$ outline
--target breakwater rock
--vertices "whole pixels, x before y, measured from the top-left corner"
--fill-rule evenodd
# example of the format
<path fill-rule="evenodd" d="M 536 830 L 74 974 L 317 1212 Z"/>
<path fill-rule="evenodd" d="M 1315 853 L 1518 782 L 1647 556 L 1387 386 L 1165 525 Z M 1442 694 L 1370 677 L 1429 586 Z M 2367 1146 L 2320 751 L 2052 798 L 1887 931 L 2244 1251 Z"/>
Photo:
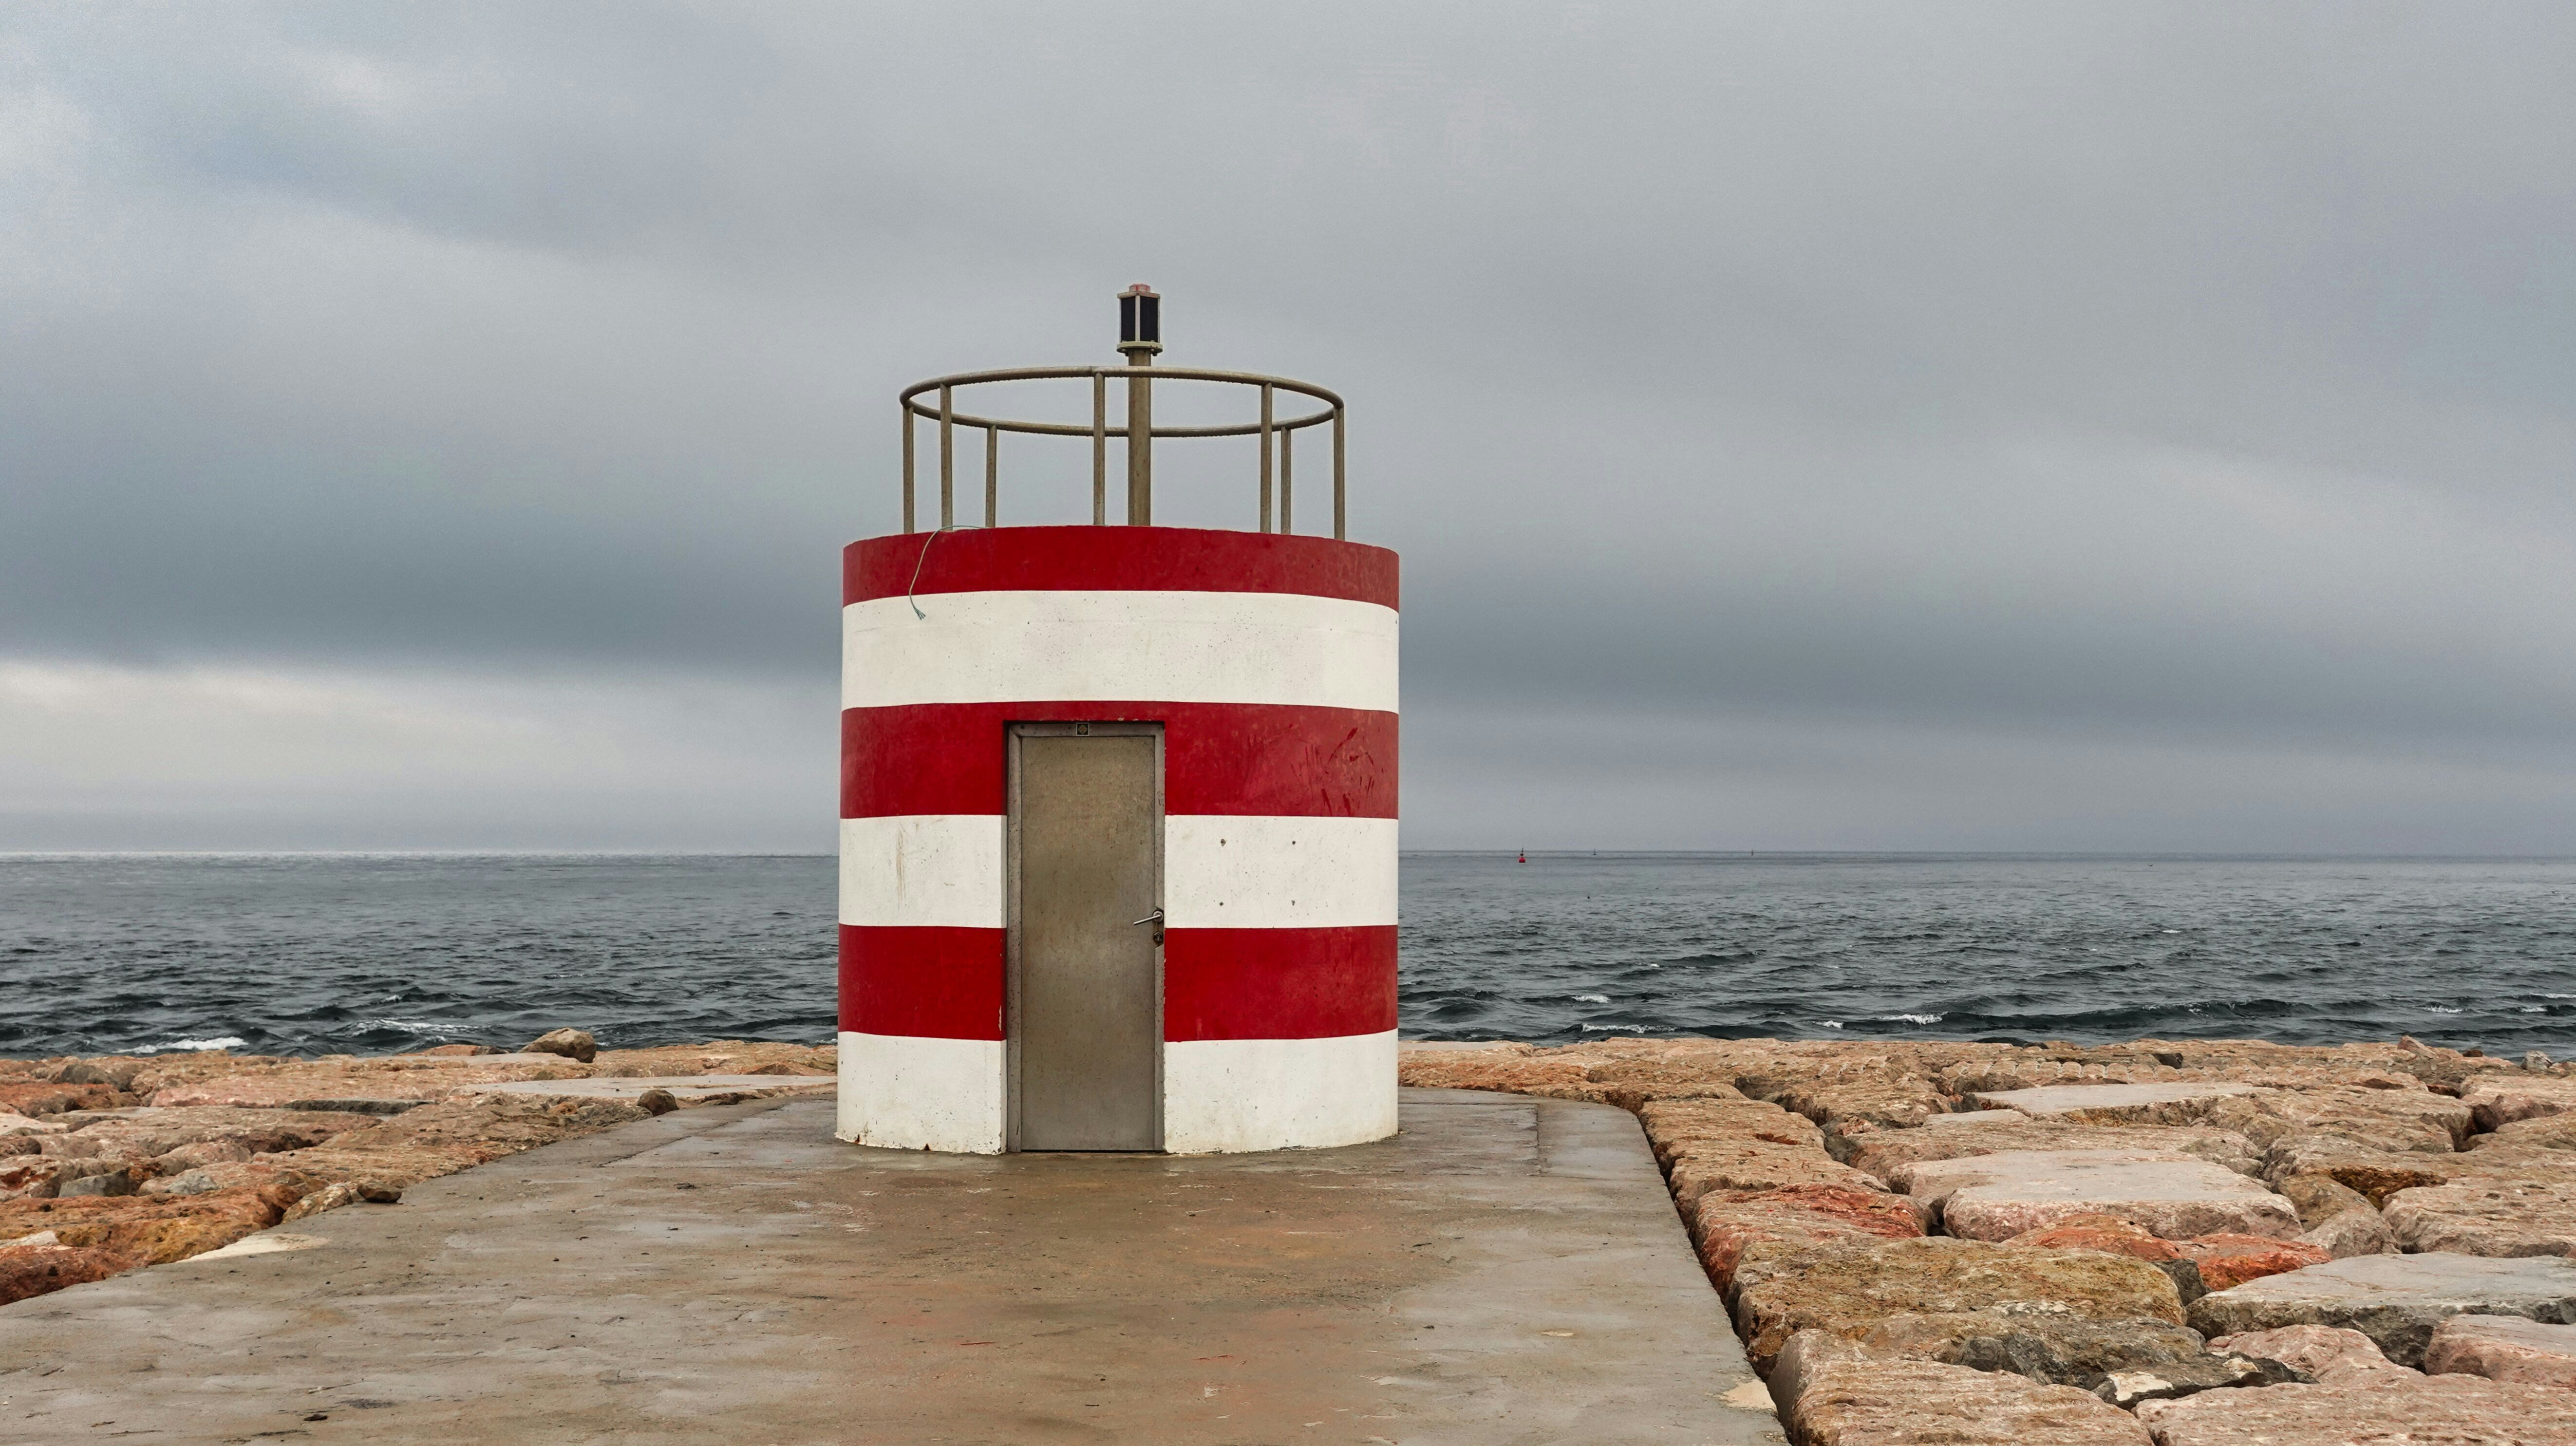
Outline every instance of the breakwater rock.
<path fill-rule="evenodd" d="M 677 1108 L 829 1086 L 837 1064 L 833 1048 L 732 1041 L 645 1050 L 602 1049 L 583 1031 L 562 1029 L 518 1053 L 456 1044 L 408 1055 L 309 1059 L 231 1055 L 225 1052 L 0 1062 L 0 1304 L 220 1248 L 256 1231 L 331 1209 L 398 1202 L 407 1187 L 532 1148 Z"/>
<path fill-rule="evenodd" d="M 2538 1054 L 2511 1061 L 2402 1041 L 2309 1048 L 2250 1041 L 2155 1041 L 2096 1046 L 1629 1038 L 1546 1049 L 1517 1043 L 1405 1045 L 1404 1083 L 1604 1101 L 1638 1113 L 1682 1216 L 1794 1443 L 1892 1446 L 1961 1440 L 2298 1443 L 2382 1439 L 2439 1426 L 2444 1441 L 2576 1445 L 2576 1237 L 2576 1074 Z"/>

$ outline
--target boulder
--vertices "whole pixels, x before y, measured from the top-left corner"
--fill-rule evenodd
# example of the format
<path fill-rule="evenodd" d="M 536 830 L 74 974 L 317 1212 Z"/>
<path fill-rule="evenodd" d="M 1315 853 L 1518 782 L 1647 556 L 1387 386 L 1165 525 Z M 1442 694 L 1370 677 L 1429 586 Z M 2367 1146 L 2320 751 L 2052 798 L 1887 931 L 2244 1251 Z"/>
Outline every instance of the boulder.
<path fill-rule="evenodd" d="M 2153 1319 L 2182 1323 L 2179 1295 L 2169 1277 L 2145 1262 L 2094 1253 L 2023 1248 L 1946 1238 L 1833 1243 L 1738 1266 L 1735 1278 L 1737 1324 L 1757 1369 L 1767 1374 L 1772 1359 L 1795 1331 L 1813 1327 L 1858 1340 L 1894 1314 L 1940 1315 L 1976 1312 L 2099 1319 Z"/>
<path fill-rule="evenodd" d="M 2300 1241 L 2221 1233 L 2197 1238 L 2184 1247 L 2189 1259 L 2195 1264 L 2203 1287 L 2209 1291 L 2226 1290 L 2254 1279 L 2327 1263 L 2336 1257 L 2328 1250 Z"/>
<path fill-rule="evenodd" d="M 305 1195 L 283 1213 L 281 1223 L 303 1219 L 328 1211 L 359 1203 L 362 1198 L 359 1186 L 352 1182 L 343 1181 L 333 1183 Z"/>
<path fill-rule="evenodd" d="M 1899 1165 L 1996 1153 L 2046 1151 L 2142 1150 L 2189 1155 L 2251 1177 L 2261 1174 L 2261 1153 L 2243 1136 L 2231 1131 L 2192 1126 L 2143 1126 L 2089 1125 L 2056 1120 L 2036 1120 L 2011 1110 L 1944 1117 L 1951 1120 L 1987 1120 L 1974 1126 L 1931 1123 L 1920 1129 L 1882 1131 L 1846 1139 L 1838 1154 L 1855 1167 L 1886 1180 Z"/>
<path fill-rule="evenodd" d="M 2489 1133 L 2471 1138 L 2467 1147 L 2472 1154 L 2494 1150 L 2536 1151 L 2541 1150 L 2576 1151 L 2576 1113 L 2532 1117 L 2502 1124 Z"/>
<path fill-rule="evenodd" d="M 270 1190 L 234 1189 L 186 1197 L 125 1196 L 0 1203 L 0 1239 L 49 1230 L 62 1246 L 106 1250 L 139 1265 L 168 1263 L 216 1248 L 277 1223 L 291 1198 Z"/>
<path fill-rule="evenodd" d="M 2097 1124 L 2189 1124 L 2205 1118 L 2212 1102 L 2223 1097 L 2253 1093 L 2257 1086 L 2223 1081 L 2170 1081 L 2134 1084 L 2117 1083 L 2053 1086 L 1977 1093 L 1971 1097 L 1984 1107 L 2010 1109 L 2034 1117 Z"/>
<path fill-rule="evenodd" d="M 2512 1122 L 2563 1114 L 2576 1109 L 2576 1077 L 2519 1072 L 2510 1074 L 2486 1074 L 2463 1087 L 2460 1102 L 2471 1110 L 2478 1131 L 2495 1131 Z"/>
<path fill-rule="evenodd" d="M 120 1091 L 128 1089 L 145 1064 L 144 1060 L 121 1057 L 101 1057 L 72 1060 L 56 1067 L 50 1074 L 50 1080 L 57 1084 L 105 1086 Z"/>
<path fill-rule="evenodd" d="M 2264 1179 L 2285 1190 L 2290 1179 L 2304 1174 L 2323 1177 L 2361 1194 L 2376 1208 L 2399 1190 L 2437 1185 L 2474 1170 L 2469 1156 L 2381 1150 L 2337 1135 L 2300 1133 L 2286 1138 L 2267 1151 Z"/>
<path fill-rule="evenodd" d="M 1832 1186 L 1869 1193 L 1884 1193 L 1884 1187 L 1877 1179 L 1837 1163 L 1819 1149 L 1777 1144 L 1757 1139 L 1736 1141 L 1708 1140 L 1692 1142 L 1676 1150 L 1668 1168 L 1668 1182 L 1677 1203 L 1688 1219 L 1702 1194 L 1712 1190 L 1761 1191 L 1803 1186 Z"/>
<path fill-rule="evenodd" d="M 60 1133 L 69 1128 L 64 1124 L 39 1120 L 7 1110 L 0 1110 L 0 1139 L 24 1137 Z"/>
<path fill-rule="evenodd" d="M 114 1108 L 131 1102 L 116 1086 L 102 1084 L 66 1085 L 50 1082 L 22 1082 L 0 1083 L 0 1108 L 21 1116 L 37 1119 L 77 1110 Z"/>
<path fill-rule="evenodd" d="M 651 1115 L 631 1102 L 551 1100 L 536 1096 L 492 1093 L 426 1105 L 366 1129 L 347 1132 L 315 1147 L 265 1157 L 259 1164 L 295 1169 L 324 1181 L 345 1180 L 367 1187 L 399 1189 L 541 1145 L 594 1133 Z"/>
<path fill-rule="evenodd" d="M 2019 1376 L 1915 1360 L 1826 1361 L 1805 1373 L 1805 1389 L 1783 1415 L 1789 1436 L 1803 1446 L 1913 1446 L 1917 1443 L 2011 1442 L 2018 1446 L 2149 1446 L 2151 1439 L 2132 1416 L 2074 1387 L 2039 1384 Z"/>
<path fill-rule="evenodd" d="M 2209 1103 L 2207 1122 L 2234 1130 L 2265 1149 L 2293 1133 L 2330 1133 L 2384 1150 L 2446 1154 L 2459 1148 L 2472 1132 L 2472 1111 L 2462 1102 L 2419 1087 L 2381 1090 L 2351 1088 L 2298 1091 L 2268 1091 Z"/>
<path fill-rule="evenodd" d="M 1952 1236 L 2000 1241 L 2075 1215 L 2112 1215 L 2167 1238 L 2184 1239 L 2220 1232 L 2290 1238 L 2300 1231 L 2296 1211 L 2286 1200 L 2236 1172 L 2190 1156 L 2149 1151 L 2098 1151 L 2006 1152 L 1903 1165 L 1891 1170 L 1891 1179 Z"/>
<path fill-rule="evenodd" d="M 2357 1210 L 2377 1212 L 2366 1196 L 2324 1175 L 2304 1174 L 2286 1177 L 2275 1187 L 2297 1210 L 2302 1225 L 2312 1229 L 2335 1216 Z"/>
<path fill-rule="evenodd" d="M 2371 1372 L 2303 1385 L 2293 1384 L 2258 1390 L 2208 1392 L 2176 1401 L 2151 1401 L 2138 1406 L 2137 1417 L 2160 1446 L 2352 1446 L 2356 1443 L 2426 1442 L 2457 1446 L 2576 1446 L 2576 1392 L 2454 1375 L 2425 1377 L 2411 1373 Z"/>
<path fill-rule="evenodd" d="M 1885 1078 L 1823 1080 L 1794 1085 L 1774 1096 L 1777 1103 L 1826 1127 L 1862 1122 L 1884 1127 L 1911 1128 L 1950 1110 L 1950 1099 L 1931 1081 L 1908 1073 Z"/>
<path fill-rule="evenodd" d="M 2410 1367 L 2419 1364 L 2436 1325 L 2456 1314 L 2516 1315 L 2554 1323 L 2576 1323 L 2576 1265 L 2557 1257 L 2498 1259 L 2444 1253 L 2360 1256 L 2270 1276 L 2202 1297 L 2190 1307 L 2190 1324 L 2212 1338 L 2291 1325 L 2347 1326 L 2369 1336 L 2391 1360 Z"/>
<path fill-rule="evenodd" d="M 0 1246 L 0 1306 L 75 1285 L 104 1279 L 136 1266 L 138 1262 L 110 1250 L 66 1246 L 49 1242 Z"/>
<path fill-rule="evenodd" d="M 2576 1325 L 2551 1324 L 2514 1317 L 2462 1315 L 2449 1318 L 2436 1328 L 2425 1353 L 2424 1371 L 2435 1374 L 2468 1374 L 2495 1380 L 2576 1389 Z"/>
<path fill-rule="evenodd" d="M 668 1088 L 652 1087 L 644 1090 L 636 1096 L 634 1103 L 651 1115 L 658 1116 L 672 1112 L 680 1107 L 676 1097 Z"/>
<path fill-rule="evenodd" d="M 573 1059 L 585 1064 L 591 1063 L 599 1052 L 595 1038 L 586 1031 L 569 1028 L 561 1028 L 545 1033 L 521 1048 L 521 1054 L 553 1054 Z"/>
<path fill-rule="evenodd" d="M 2410 1252 L 2446 1252 L 2491 1257 L 2565 1256 L 2576 1252 L 2576 1171 L 2553 1178 L 2469 1176 L 2441 1186 L 2404 1189 L 2391 1196 L 2384 1215 L 2389 1230 L 2399 1247 Z"/>
<path fill-rule="evenodd" d="M 1914 1238 L 1923 1234 L 1914 1211 L 1905 1199 L 1880 1191 L 1829 1185 L 1799 1185 L 1767 1190 L 1714 1190 L 1701 1193 L 1689 1218 L 1704 1267 L 1722 1295 L 1731 1295 L 1737 1268 L 1750 1252 L 1779 1254 L 1843 1240 Z"/>
<path fill-rule="evenodd" d="M 137 1192 L 138 1182 L 128 1169 L 121 1167 L 110 1171 L 91 1173 L 76 1173 L 68 1168 L 57 1180 L 55 1194 L 57 1198 L 129 1196 Z"/>
<path fill-rule="evenodd" d="M 2042 1383 L 2072 1386 L 2124 1407 L 2143 1399 L 2174 1397 L 2214 1388 L 2265 1384 L 2305 1378 L 2279 1363 L 2210 1352 L 2196 1332 L 2161 1320 L 2099 1320 L 1975 1313 L 1949 1316 L 1899 1316 L 1865 1336 L 1863 1346 L 1882 1354 L 1893 1352 L 1981 1370 L 2008 1371 Z"/>
<path fill-rule="evenodd" d="M 246 1162 L 256 1153 L 244 1145 L 227 1140 L 210 1140 L 178 1147 L 153 1158 L 155 1174 L 174 1174 L 208 1164 Z"/>
<path fill-rule="evenodd" d="M 2240 1333 L 2210 1340 L 2209 1349 L 2276 1361 L 2311 1378 L 2325 1380 L 2356 1369 L 2401 1372 L 2407 1369 L 2392 1364 L 2367 1335 L 2347 1328 L 2308 1325 Z"/>
<path fill-rule="evenodd" d="M 95 1146 L 100 1154 L 153 1158 L 194 1145 L 230 1144 L 254 1154 L 305 1148 L 352 1129 L 369 1127 L 382 1121 L 380 1115 L 345 1111 L 331 1112 L 207 1105 L 140 1108 L 80 1121 L 74 1139 Z M 195 1164 L 216 1163 L 218 1157 L 191 1161 Z"/>
<path fill-rule="evenodd" d="M 2338 1214 L 2302 1233 L 2298 1240 L 2321 1249 L 2330 1259 L 2340 1260 L 2356 1256 L 2395 1253 L 2398 1248 L 2386 1223 L 2378 1211 L 2365 1209 Z"/>
<path fill-rule="evenodd" d="M 1737 1098 L 1731 1100 L 1707 1098 L 1661 1100 L 1643 1104 L 1637 1114 L 1660 1163 L 1669 1169 L 1675 1158 L 1693 1145 L 1714 1142 L 1734 1143 L 1750 1140 L 1821 1150 L 1824 1136 L 1813 1122 L 1770 1103 Z"/>

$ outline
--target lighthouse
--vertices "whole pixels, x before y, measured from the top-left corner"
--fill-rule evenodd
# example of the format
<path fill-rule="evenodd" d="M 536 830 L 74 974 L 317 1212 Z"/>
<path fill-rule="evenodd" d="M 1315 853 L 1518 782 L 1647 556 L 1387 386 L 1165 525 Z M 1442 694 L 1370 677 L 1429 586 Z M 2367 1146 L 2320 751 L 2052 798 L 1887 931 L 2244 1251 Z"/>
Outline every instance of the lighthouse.
<path fill-rule="evenodd" d="M 1331 390 L 1285 377 L 1161 365 L 1159 296 L 1141 284 L 1119 295 L 1119 364 L 986 371 L 931 378 L 900 393 L 903 531 L 850 544 L 844 551 L 840 844 L 838 1137 L 858 1144 L 956 1152 L 1121 1151 L 1191 1153 L 1333 1147 L 1396 1132 L 1398 557 L 1346 538 L 1345 402 Z M 1239 481 L 1243 529 L 1155 526 L 1155 447 L 1254 438 L 1258 460 Z M 1043 449 L 1091 461 L 1090 525 L 1005 526 L 1004 436 L 1016 457 Z M 998 383 L 1049 383 L 1065 401 L 1054 419 L 1009 419 L 978 400 Z M 1155 422 L 1155 396 L 1181 387 L 1215 389 L 1234 418 L 1202 426 Z M 1302 463 L 1324 501 L 1330 528 L 1296 531 Z M 959 519 L 960 464 L 980 487 L 980 522 Z M 920 506 L 935 467 L 936 523 Z"/>

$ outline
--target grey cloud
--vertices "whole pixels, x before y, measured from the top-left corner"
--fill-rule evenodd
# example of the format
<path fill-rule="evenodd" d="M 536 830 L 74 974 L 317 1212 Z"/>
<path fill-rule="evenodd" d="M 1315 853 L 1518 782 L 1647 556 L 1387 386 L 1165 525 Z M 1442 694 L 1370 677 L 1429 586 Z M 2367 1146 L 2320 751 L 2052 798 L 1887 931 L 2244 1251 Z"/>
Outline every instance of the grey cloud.
<path fill-rule="evenodd" d="M 2498 806 L 2481 769 L 2563 780 L 2576 692 L 2576 349 L 2576 14 L 2552 5 L 1574 5 L 1556 6 L 619 6 L 26 8 L 0 48 L 0 309 L 17 363 L 0 375 L 0 653 L 174 666 L 249 660 L 321 668 L 827 678 L 839 543 L 893 526 L 893 391 L 934 371 L 1104 356 L 1109 292 L 1141 277 L 1166 291 L 1174 358 L 1310 375 L 1352 396 L 1356 532 L 1407 555 L 1407 690 L 1425 718 L 1555 719 L 1566 707 L 1844 739 L 1855 770 L 1891 736 L 2053 739 L 2065 758 L 2313 757 L 2265 799 L 2289 821 L 2347 818 L 2352 781 L 2388 769 L 2386 837 L 2576 842 Z M 1995 780 L 1956 837 L 2132 838 L 2143 796 L 2101 791 L 2072 815 L 2008 777 L 2014 748 L 1940 745 L 1951 774 Z M 1468 734 L 1428 722 L 1409 733 L 1416 827 L 1457 840 L 1488 810 L 1436 780 L 1476 753 Z M 1601 838 L 1644 812 L 1585 796 L 1542 751 L 1509 764 L 1533 824 Z M 1241 457 L 1171 458 L 1171 517 L 1238 526 L 1249 505 Z M 2241 789 L 2172 763 L 2158 839 L 2231 834 Z M 1079 516 L 1079 464 L 1015 452 L 1005 518 Z M 1676 780 L 1710 809 L 1752 788 L 1838 796 L 1824 762 Z M 1888 814 L 1888 837 L 1946 836 Z"/>

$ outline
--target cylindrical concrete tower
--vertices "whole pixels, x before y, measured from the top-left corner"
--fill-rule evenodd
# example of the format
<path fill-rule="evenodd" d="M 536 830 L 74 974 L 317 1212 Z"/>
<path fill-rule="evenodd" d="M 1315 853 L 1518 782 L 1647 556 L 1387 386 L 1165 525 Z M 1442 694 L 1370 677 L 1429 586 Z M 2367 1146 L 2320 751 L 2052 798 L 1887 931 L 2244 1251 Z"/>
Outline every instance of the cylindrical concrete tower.
<path fill-rule="evenodd" d="M 953 474 L 955 428 L 986 430 L 986 526 L 869 538 L 845 551 L 841 836 L 839 1136 L 857 1143 L 954 1151 L 1091 1150 L 1239 1151 L 1344 1145 L 1396 1131 L 1397 557 L 1384 549 L 1284 531 L 1292 494 L 1281 455 L 1281 530 L 1271 530 L 1272 460 L 1295 427 L 1331 427 L 1339 534 L 1341 399 L 1287 379 L 1147 367 L 1154 317 L 1137 326 L 1130 293 L 1129 367 L 1043 369 L 1034 375 L 1093 379 L 1092 424 L 1006 422 L 955 411 L 954 392 L 979 380 L 1030 379 L 1029 371 L 938 379 L 906 392 L 903 415 L 940 423 L 943 483 Z M 1150 515 L 1153 437 L 1253 435 L 1262 443 L 1260 531 L 1121 526 L 994 527 L 996 458 L 1003 431 L 1093 437 L 1095 517 L 1105 511 L 1107 438 L 1129 438 L 1128 513 Z M 1262 419 L 1240 427 L 1159 427 L 1139 397 L 1108 427 L 1107 381 L 1144 391 L 1148 378 L 1258 387 Z M 1304 418 L 1273 415 L 1279 390 L 1328 403 Z"/>

